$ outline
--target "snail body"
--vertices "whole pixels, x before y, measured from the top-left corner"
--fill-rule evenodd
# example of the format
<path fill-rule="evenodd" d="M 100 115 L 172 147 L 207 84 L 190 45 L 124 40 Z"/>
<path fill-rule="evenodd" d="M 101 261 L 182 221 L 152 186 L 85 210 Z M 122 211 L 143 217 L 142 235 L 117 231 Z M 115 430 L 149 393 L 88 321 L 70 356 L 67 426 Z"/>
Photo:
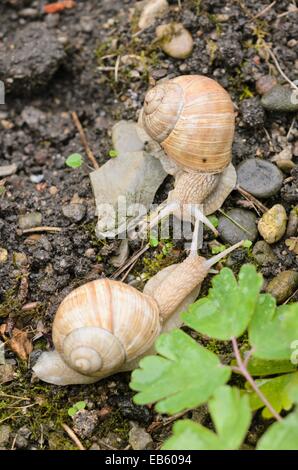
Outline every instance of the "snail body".
<path fill-rule="evenodd" d="M 57 385 L 80 384 L 92 383 L 115 373 L 134 369 L 142 356 L 154 352 L 153 343 L 160 333 L 181 326 L 180 312 L 196 299 L 202 282 L 212 266 L 228 253 L 241 245 L 237 244 L 209 260 L 192 253 L 181 263 L 167 267 L 154 276 L 146 285 L 143 293 L 133 287 L 118 281 L 107 279 L 101 279 L 90 282 L 74 290 L 63 300 L 58 309 L 53 322 L 53 340 L 56 350 L 43 353 L 33 368 L 37 376 L 44 381 Z"/>
<path fill-rule="evenodd" d="M 157 223 L 161 218 L 173 213 L 179 218 L 192 220 L 191 213 L 181 209 L 182 205 L 203 206 L 203 210 L 196 210 L 195 218 L 200 217 L 202 221 L 208 225 L 207 219 L 203 217 L 219 209 L 236 184 L 236 172 L 231 162 L 232 146 L 235 127 L 235 116 L 233 103 L 227 91 L 215 81 L 207 77 L 196 75 L 184 75 L 158 84 L 145 95 L 144 105 L 139 118 L 139 124 L 145 131 L 151 139 L 158 143 L 164 151 L 160 158 L 165 170 L 176 176 L 174 189 L 168 194 L 167 209 L 163 208 L 161 215 L 155 218 L 151 226 Z"/>

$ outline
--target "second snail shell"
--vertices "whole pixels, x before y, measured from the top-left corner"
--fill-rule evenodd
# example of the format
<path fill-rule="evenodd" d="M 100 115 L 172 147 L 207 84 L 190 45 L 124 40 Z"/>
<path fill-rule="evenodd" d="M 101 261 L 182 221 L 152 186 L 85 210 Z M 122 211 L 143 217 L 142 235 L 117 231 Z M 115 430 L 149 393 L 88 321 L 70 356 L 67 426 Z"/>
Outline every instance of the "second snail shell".
<path fill-rule="evenodd" d="M 231 162 L 231 149 L 234 135 L 235 117 L 233 104 L 229 95 L 222 86 L 212 79 L 198 75 L 184 75 L 159 84 L 147 92 L 141 118 L 142 124 L 145 130 L 152 139 L 160 143 L 167 155 L 184 168 L 209 173 L 220 173 Z"/>
<path fill-rule="evenodd" d="M 76 289 L 64 299 L 57 311 L 53 325 L 53 340 L 56 350 L 70 368 L 81 374 L 93 377 L 103 377 L 118 369 L 123 365 L 141 355 L 150 348 L 160 331 L 159 312 L 156 302 L 150 297 L 141 293 L 132 287 L 112 280 L 104 279 L 91 282 Z"/>

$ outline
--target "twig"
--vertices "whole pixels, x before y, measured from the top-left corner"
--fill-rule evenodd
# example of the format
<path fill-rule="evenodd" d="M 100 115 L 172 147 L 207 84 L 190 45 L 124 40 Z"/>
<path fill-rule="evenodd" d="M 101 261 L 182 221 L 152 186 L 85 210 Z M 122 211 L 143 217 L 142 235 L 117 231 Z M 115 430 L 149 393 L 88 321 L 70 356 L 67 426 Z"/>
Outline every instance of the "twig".
<path fill-rule="evenodd" d="M 30 302 L 22 306 L 22 310 L 25 311 L 35 310 L 37 308 L 41 305 L 41 303 L 37 301 L 33 302 Z"/>
<path fill-rule="evenodd" d="M 277 69 L 282 76 L 291 86 L 297 90 L 298 90 L 298 88 L 287 76 L 283 71 L 281 68 L 277 58 L 267 43 L 263 43 L 266 45 L 266 49 L 273 60 Z"/>
<path fill-rule="evenodd" d="M 116 84 L 118 82 L 119 68 L 121 60 L 121 56 L 119 55 L 116 60 L 115 64 L 114 73 L 114 78 Z"/>
<path fill-rule="evenodd" d="M 262 10 L 257 14 L 250 19 L 249 22 L 252 21 L 253 21 L 261 16 L 267 12 L 276 4 L 276 0 L 275 0 L 269 5 L 268 5 Z"/>
<path fill-rule="evenodd" d="M 61 232 L 62 230 L 62 229 L 58 227 L 44 226 L 39 226 L 37 227 L 31 228 L 22 230 L 23 235 L 24 234 L 40 232 Z"/>
<path fill-rule="evenodd" d="M 237 341 L 234 336 L 231 340 L 233 348 L 239 371 L 251 386 L 254 391 L 267 408 L 277 421 L 282 421 L 281 417 L 276 411 L 259 388 L 250 374 L 247 369 L 245 364 L 242 359 L 238 346 Z"/>
<path fill-rule="evenodd" d="M 218 209 L 219 212 L 225 217 L 233 223 L 239 228 L 243 231 L 249 235 L 252 235 L 247 229 L 240 224 L 227 214 L 221 209 Z"/>
<path fill-rule="evenodd" d="M 77 114 L 74 110 L 71 114 L 73 120 L 75 125 L 76 126 L 80 136 L 81 141 L 85 149 L 87 156 L 92 163 L 95 169 L 99 169 L 99 165 L 96 160 L 88 144 L 86 136 Z"/>
<path fill-rule="evenodd" d="M 293 119 L 290 127 L 286 137 L 288 139 L 290 135 L 291 134 L 295 124 L 295 116 Z"/>
<path fill-rule="evenodd" d="M 294 13 L 298 12 L 298 7 L 292 10 L 290 10 L 286 12 L 280 13 L 282 14 L 277 15 L 278 18 L 281 18 L 288 15 L 292 13 Z"/>
<path fill-rule="evenodd" d="M 69 426 L 64 423 L 61 424 L 61 425 L 68 435 L 80 450 L 86 450 L 84 446 L 83 446 L 81 442 L 74 432 Z"/>
<path fill-rule="evenodd" d="M 264 205 L 257 199 L 251 194 L 242 188 L 241 186 L 237 185 L 236 188 L 240 194 L 244 196 L 247 200 L 249 200 L 263 213 L 267 212 L 268 210 L 268 208 Z"/>
<path fill-rule="evenodd" d="M 146 252 L 150 247 L 150 246 L 151 245 L 147 244 L 143 247 L 137 252 L 122 266 L 113 274 L 111 278 L 113 279 L 117 279 L 123 272 L 140 258 L 142 254 Z"/>

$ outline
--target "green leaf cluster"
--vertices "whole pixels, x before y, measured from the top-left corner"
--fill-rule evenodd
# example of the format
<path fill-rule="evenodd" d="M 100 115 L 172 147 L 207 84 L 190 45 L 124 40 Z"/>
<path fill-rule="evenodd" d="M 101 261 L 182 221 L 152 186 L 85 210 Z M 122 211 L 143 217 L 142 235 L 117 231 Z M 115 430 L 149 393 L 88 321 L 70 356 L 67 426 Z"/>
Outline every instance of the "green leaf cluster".
<path fill-rule="evenodd" d="M 272 418 L 271 412 L 247 381 L 241 389 L 227 385 L 233 374 L 241 372 L 234 359 L 228 364 L 223 364 L 218 356 L 194 340 L 191 336 L 180 330 L 174 330 L 169 333 L 161 335 L 155 344 L 157 355 L 146 357 L 140 361 L 139 368 L 132 373 L 131 388 L 138 392 L 133 400 L 138 404 L 156 403 L 156 410 L 160 413 L 174 414 L 193 409 L 206 403 L 214 425 L 215 432 L 190 420 L 181 420 L 176 422 L 173 428 L 173 435 L 164 444 L 163 449 L 238 449 L 243 442 L 250 425 L 253 411 L 261 409 L 263 418 Z M 186 325 L 204 337 L 220 341 L 231 341 L 234 346 L 238 337 L 245 347 L 240 350 L 242 365 L 249 350 L 246 369 L 259 389 L 277 413 L 290 411 L 298 401 L 298 377 L 297 366 L 298 336 L 298 303 L 277 306 L 274 298 L 270 295 L 261 293 L 263 280 L 253 265 L 243 265 L 237 280 L 230 269 L 224 268 L 213 279 L 208 295 L 194 303 L 181 316 Z M 298 421 L 298 412 L 294 411 L 286 417 L 270 426 L 257 445 L 257 449 L 298 449 L 298 430 L 293 431 Z"/>

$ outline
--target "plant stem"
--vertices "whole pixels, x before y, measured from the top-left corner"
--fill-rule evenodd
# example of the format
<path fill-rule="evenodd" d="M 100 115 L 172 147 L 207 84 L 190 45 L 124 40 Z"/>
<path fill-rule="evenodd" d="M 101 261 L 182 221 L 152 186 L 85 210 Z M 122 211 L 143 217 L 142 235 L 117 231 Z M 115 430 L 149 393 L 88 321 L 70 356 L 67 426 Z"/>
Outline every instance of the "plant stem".
<path fill-rule="evenodd" d="M 262 392 L 258 387 L 254 380 L 248 371 L 241 357 L 236 338 L 234 337 L 231 339 L 232 343 L 233 349 L 237 363 L 240 372 L 250 385 L 257 395 L 277 421 L 282 421 L 281 417 L 273 407 Z"/>

